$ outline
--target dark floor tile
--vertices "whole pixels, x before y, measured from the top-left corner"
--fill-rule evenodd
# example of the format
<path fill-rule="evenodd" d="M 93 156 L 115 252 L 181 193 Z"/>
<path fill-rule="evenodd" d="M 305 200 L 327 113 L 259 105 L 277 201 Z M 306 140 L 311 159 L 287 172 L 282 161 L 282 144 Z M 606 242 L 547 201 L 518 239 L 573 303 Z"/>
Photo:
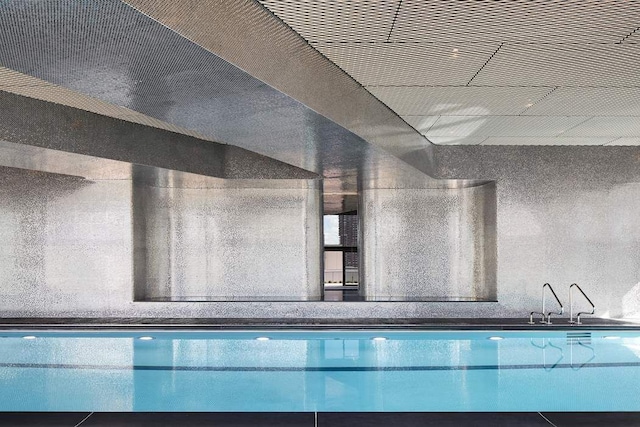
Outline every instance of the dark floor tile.
<path fill-rule="evenodd" d="M 435 426 L 444 427 L 449 426 L 464 427 L 468 426 L 479 427 L 487 426 L 496 427 L 551 427 L 538 413 L 318 413 L 318 427 L 386 427 L 391 426 L 412 427 Z"/>
<path fill-rule="evenodd" d="M 204 426 L 227 427 L 314 427 L 314 413 L 308 413 L 141 413 L 94 413 L 81 427 L 140 427 L 173 426 Z"/>
<path fill-rule="evenodd" d="M 640 426 L 640 412 L 589 412 L 571 413 L 549 412 L 544 412 L 543 415 L 558 427 L 570 427 L 574 426 L 589 427 L 594 426 L 605 427 L 626 427 L 631 426 L 636 427 Z"/>
<path fill-rule="evenodd" d="M 38 427 L 42 426 L 51 427 L 73 427 L 85 418 L 90 413 L 76 413 L 46 412 L 0 412 L 0 426 L 13 426 L 18 427 L 23 426 Z"/>

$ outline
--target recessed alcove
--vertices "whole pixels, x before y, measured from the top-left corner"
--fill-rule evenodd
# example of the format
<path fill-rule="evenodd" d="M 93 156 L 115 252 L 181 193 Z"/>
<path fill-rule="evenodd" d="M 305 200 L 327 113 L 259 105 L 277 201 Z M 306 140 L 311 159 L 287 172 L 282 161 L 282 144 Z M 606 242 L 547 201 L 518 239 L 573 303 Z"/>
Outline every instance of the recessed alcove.
<path fill-rule="evenodd" d="M 360 204 L 361 232 L 361 297 L 367 301 L 497 301 L 496 266 L 496 182 L 486 182 L 481 185 L 448 189 L 374 189 L 362 191 Z"/>
<path fill-rule="evenodd" d="M 317 182 L 310 180 L 230 180 L 200 177 L 196 182 L 184 178 L 184 174 L 179 175 L 157 169 L 134 175 L 132 202 L 134 250 L 134 284 L 136 301 L 177 302 L 240 301 L 311 301 L 321 299 L 320 244 L 320 215 L 321 197 Z"/>

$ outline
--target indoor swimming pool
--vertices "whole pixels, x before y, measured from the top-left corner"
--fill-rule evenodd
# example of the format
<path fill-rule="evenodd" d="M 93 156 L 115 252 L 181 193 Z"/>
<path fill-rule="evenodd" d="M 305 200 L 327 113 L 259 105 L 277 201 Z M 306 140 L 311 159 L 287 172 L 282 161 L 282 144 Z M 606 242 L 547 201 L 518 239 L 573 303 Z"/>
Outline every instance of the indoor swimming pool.
<path fill-rule="evenodd" d="M 280 411 L 284 412 L 395 411 L 640 411 L 640 331 L 596 330 L 575 328 L 565 331 L 405 331 L 377 330 L 355 331 L 291 331 L 273 330 L 226 332 L 218 331 L 194 332 L 145 331 L 107 332 L 100 331 L 74 332 L 14 331 L 0 333 L 0 411 Z"/>

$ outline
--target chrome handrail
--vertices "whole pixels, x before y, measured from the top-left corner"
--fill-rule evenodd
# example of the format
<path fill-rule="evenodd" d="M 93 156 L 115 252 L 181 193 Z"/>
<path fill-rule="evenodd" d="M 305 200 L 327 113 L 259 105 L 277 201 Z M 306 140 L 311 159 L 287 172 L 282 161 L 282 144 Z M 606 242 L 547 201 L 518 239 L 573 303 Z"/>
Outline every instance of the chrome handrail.
<path fill-rule="evenodd" d="M 533 319 L 534 314 L 538 314 L 542 315 L 542 319 L 540 323 L 544 324 L 546 323 L 545 319 L 546 317 L 544 313 L 540 312 L 532 311 L 530 314 L 530 319 L 528 323 L 534 326 L 535 322 Z"/>
<path fill-rule="evenodd" d="M 593 303 L 577 283 L 573 283 L 570 287 L 570 318 L 569 323 L 578 325 L 582 324 L 580 320 L 581 315 L 586 314 L 591 315 L 595 314 L 595 306 Z M 577 312 L 577 321 L 573 321 L 573 287 L 577 288 L 591 306 L 592 308 L 591 312 Z"/>
<path fill-rule="evenodd" d="M 543 286 L 543 290 L 542 311 L 544 314 L 545 310 L 545 296 L 546 296 L 545 292 L 547 287 L 549 288 L 552 294 L 560 307 L 560 311 L 556 313 L 554 312 L 548 312 L 547 317 L 547 321 L 545 322 L 548 326 L 552 324 L 551 319 L 551 315 L 553 314 L 562 315 L 564 312 L 564 308 L 562 304 L 557 295 L 550 284 L 546 282 Z"/>

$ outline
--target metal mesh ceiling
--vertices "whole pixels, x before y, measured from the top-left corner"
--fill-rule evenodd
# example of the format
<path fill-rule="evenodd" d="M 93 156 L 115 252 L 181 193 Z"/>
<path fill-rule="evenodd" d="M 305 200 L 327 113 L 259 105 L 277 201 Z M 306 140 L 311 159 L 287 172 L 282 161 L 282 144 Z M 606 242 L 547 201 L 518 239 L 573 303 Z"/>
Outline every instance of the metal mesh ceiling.
<path fill-rule="evenodd" d="M 265 0 L 261 2 L 269 9 L 281 18 L 298 33 L 305 34 L 306 39 L 313 42 L 330 39 L 349 42 L 368 41 L 386 41 L 393 25 L 393 18 L 398 9 L 401 0 L 384 0 L 344 1 L 322 0 Z"/>
<path fill-rule="evenodd" d="M 97 99 L 22 73 L 0 66 L 0 90 L 32 98 L 55 103 L 130 122 L 183 134 L 206 140 L 211 139 L 195 131 L 177 126 L 124 107 L 116 105 Z"/>
<path fill-rule="evenodd" d="M 567 145 L 640 145 L 640 12 L 640 0 L 587 1 L 583 0 L 507 0 L 470 2 L 431 0 L 262 0 L 264 5 L 420 132 L 439 144 Z"/>
<path fill-rule="evenodd" d="M 223 2 L 194 0 L 175 1 L 65 0 L 0 1 L 0 85 L 0 89 L 101 114 L 197 136 L 243 148 L 324 176 L 324 188 L 338 194 L 355 191 L 359 185 L 384 186 L 410 185 L 430 187 L 443 185 L 428 176 L 433 160 L 429 153 L 432 145 L 306 43 L 257 3 L 249 0 Z M 257 55 L 248 41 L 259 38 L 269 42 Z M 287 87 L 286 78 L 291 69 L 306 77 Z M 349 120 L 338 122 L 345 107 L 327 108 L 333 103 L 346 105 L 358 114 L 343 113 Z M 236 23 L 237 34 L 225 26 L 225 22 Z M 262 80 L 247 72 L 246 67 L 262 76 Z M 218 55 L 219 51 L 235 61 L 228 61 Z M 310 98 L 315 108 L 310 108 L 306 103 Z M 310 75 L 313 66 L 321 71 Z M 306 96 L 292 97 L 291 92 Z"/>
<path fill-rule="evenodd" d="M 621 0 L 604 0 L 600 1 L 586 0 L 520 0 L 474 1 L 403 0 L 391 37 L 391 41 L 459 41 L 472 42 L 573 43 L 614 43 L 619 41 L 638 27 L 638 2 Z"/>

